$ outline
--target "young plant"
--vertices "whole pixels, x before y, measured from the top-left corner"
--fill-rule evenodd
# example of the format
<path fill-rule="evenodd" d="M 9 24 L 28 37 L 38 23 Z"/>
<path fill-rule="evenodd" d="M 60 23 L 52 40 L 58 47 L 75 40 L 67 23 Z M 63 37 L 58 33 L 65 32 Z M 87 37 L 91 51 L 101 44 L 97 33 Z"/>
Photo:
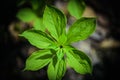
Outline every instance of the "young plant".
<path fill-rule="evenodd" d="M 64 14 L 61 11 L 54 7 L 46 5 L 43 16 L 43 23 L 45 27 L 46 30 L 45 31 L 33 29 L 25 31 L 20 35 L 24 37 L 34 46 L 35 46 L 41 50 L 39 50 L 37 51 L 32 53 L 27 59 L 26 61 L 26 65 L 24 70 L 28 70 L 35 71 L 40 69 L 48 65 L 47 73 L 48 75 L 49 80 L 61 80 L 64 75 L 66 71 L 66 66 L 67 64 L 72 68 L 78 73 L 82 74 L 91 73 L 92 71 L 92 67 L 91 62 L 88 56 L 83 52 L 78 50 L 71 45 L 71 43 L 76 42 L 80 40 L 83 40 L 87 38 L 92 34 L 95 29 L 96 23 L 96 19 L 94 18 L 81 18 L 79 19 L 74 23 L 72 25 L 69 29 L 67 33 L 66 30 L 66 18 Z"/>

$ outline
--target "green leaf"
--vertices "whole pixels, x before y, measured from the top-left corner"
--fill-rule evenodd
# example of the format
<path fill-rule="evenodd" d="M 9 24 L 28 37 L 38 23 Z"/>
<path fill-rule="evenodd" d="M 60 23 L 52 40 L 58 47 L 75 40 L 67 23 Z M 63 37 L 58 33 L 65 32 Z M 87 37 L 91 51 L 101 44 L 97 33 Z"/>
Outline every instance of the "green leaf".
<path fill-rule="evenodd" d="M 56 59 L 52 59 L 54 60 L 49 64 L 48 69 L 47 71 L 49 80 L 61 80 L 64 75 L 66 71 L 66 63 L 64 59 L 57 61 Z"/>
<path fill-rule="evenodd" d="M 86 65 L 85 65 L 87 69 L 91 74 L 92 70 L 92 66 L 90 58 L 83 52 L 78 50 L 73 50 L 73 52 L 79 56 L 81 56 L 77 59 L 79 60 L 77 61 L 85 60 L 84 63 L 86 60 Z M 82 60 L 80 60 L 80 59 L 81 59 Z"/>
<path fill-rule="evenodd" d="M 47 65 L 52 59 L 52 54 L 50 50 L 40 50 L 38 51 L 37 51 L 33 53 L 27 58 L 26 63 L 25 70 L 30 70 L 35 71 L 40 69 Z"/>
<path fill-rule="evenodd" d="M 67 39 L 66 33 L 65 35 L 64 33 L 59 37 L 58 42 L 58 44 L 63 45 L 66 43 Z"/>
<path fill-rule="evenodd" d="M 43 48 L 47 49 L 50 48 L 55 48 L 55 45 L 51 38 L 45 33 L 39 30 L 26 30 L 28 31 L 24 31 L 20 36 L 22 36 L 26 38 L 26 40 L 27 38 L 29 42 L 33 45 L 39 48 L 45 49 Z"/>
<path fill-rule="evenodd" d="M 43 19 L 41 18 L 36 18 L 33 22 L 33 26 L 35 30 L 40 30 L 44 32 L 45 32 L 45 26 L 43 24 Z"/>
<path fill-rule="evenodd" d="M 57 54 L 58 60 L 61 60 L 64 56 L 64 54 L 63 49 L 59 49 L 56 54 Z"/>
<path fill-rule="evenodd" d="M 68 43 L 75 42 L 81 40 L 83 40 L 87 38 L 95 31 L 96 23 L 96 19 L 94 18 L 82 18 L 78 20 L 70 27 L 70 28 L 67 35 L 68 37 Z"/>
<path fill-rule="evenodd" d="M 23 8 L 25 9 L 21 9 L 17 14 L 17 18 L 24 22 L 29 22 L 34 21 L 34 20 L 37 16 L 36 15 L 32 10 L 28 8 Z"/>
<path fill-rule="evenodd" d="M 47 73 L 48 75 L 49 80 L 56 80 L 56 74 L 55 69 L 52 62 L 51 62 L 48 67 Z"/>
<path fill-rule="evenodd" d="M 82 52 L 77 50 L 72 50 L 74 51 L 70 50 L 68 51 L 66 50 L 67 59 L 68 65 L 72 68 L 77 72 L 81 74 L 91 73 L 92 71 L 91 61 L 90 60 L 87 56 L 88 55 L 84 55 L 86 54 Z"/>
<path fill-rule="evenodd" d="M 65 75 L 66 69 L 66 63 L 64 59 L 63 59 L 59 61 L 58 61 L 55 68 L 56 68 L 57 75 L 56 76 L 56 80 L 61 80 L 64 75 Z"/>
<path fill-rule="evenodd" d="M 70 0 L 68 4 L 68 9 L 69 13 L 77 19 L 81 18 L 82 15 L 85 9 L 85 4 L 83 0 Z"/>
<path fill-rule="evenodd" d="M 64 33 L 65 33 L 66 23 L 66 18 L 64 14 L 59 10 L 58 9 L 51 6 L 46 6 L 43 17 L 43 23 L 53 37 L 57 40 L 58 40 L 59 36 Z"/>

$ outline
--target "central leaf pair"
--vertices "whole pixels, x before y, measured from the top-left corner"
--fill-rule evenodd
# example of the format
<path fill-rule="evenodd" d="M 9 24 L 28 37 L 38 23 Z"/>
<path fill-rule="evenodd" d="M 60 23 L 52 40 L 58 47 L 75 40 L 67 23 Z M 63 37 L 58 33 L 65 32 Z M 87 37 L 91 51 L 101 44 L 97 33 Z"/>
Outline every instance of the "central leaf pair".
<path fill-rule="evenodd" d="M 35 52 L 31 55 L 28 58 L 26 62 L 26 66 L 25 70 L 31 70 L 33 71 L 38 70 L 42 68 L 47 65 L 48 65 L 48 69 L 47 71 L 49 80 L 61 80 L 64 75 L 66 71 L 66 63 L 77 72 L 83 74 L 87 73 L 91 73 L 92 69 L 90 59 L 82 52 L 76 49 L 70 45 L 72 43 L 81 40 L 83 40 L 90 36 L 90 34 L 92 34 L 95 29 L 95 25 L 96 23 L 95 18 L 82 18 L 78 20 L 70 27 L 68 32 L 66 34 L 66 18 L 64 14 L 59 10 L 58 9 L 51 6 L 46 6 L 43 17 L 43 23 L 46 29 L 45 31 L 39 30 L 34 29 L 28 30 L 22 33 L 21 36 L 25 37 L 32 45 L 37 47 L 38 48 L 42 49 Z"/>

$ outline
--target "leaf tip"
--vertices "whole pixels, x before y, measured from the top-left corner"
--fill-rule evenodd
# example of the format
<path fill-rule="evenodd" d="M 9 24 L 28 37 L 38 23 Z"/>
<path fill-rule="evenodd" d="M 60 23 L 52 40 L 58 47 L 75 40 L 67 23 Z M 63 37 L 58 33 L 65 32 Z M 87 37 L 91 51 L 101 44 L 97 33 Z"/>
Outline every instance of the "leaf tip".
<path fill-rule="evenodd" d="M 22 34 L 18 34 L 19 37 L 24 36 Z"/>
<path fill-rule="evenodd" d="M 23 37 L 23 35 L 22 34 L 18 34 L 19 37 Z"/>

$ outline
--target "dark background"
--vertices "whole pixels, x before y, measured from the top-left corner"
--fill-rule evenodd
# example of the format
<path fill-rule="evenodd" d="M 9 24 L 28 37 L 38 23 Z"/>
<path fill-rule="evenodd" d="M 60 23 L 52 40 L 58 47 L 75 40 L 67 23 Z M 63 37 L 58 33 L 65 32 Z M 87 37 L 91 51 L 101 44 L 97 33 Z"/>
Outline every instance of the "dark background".
<path fill-rule="evenodd" d="M 22 72 L 23 67 L 24 69 L 24 64 L 26 59 L 28 55 L 29 48 L 33 47 L 25 40 L 20 40 L 22 39 L 14 40 L 16 39 L 12 36 L 10 31 L 9 30 L 9 25 L 13 22 L 17 21 L 16 14 L 19 9 L 20 8 L 16 6 L 17 2 L 17 0 L 4 0 L 0 1 L 0 80 L 41 80 L 47 80 L 46 70 L 46 66 L 45 68 L 35 72 L 27 71 L 29 72 Z M 98 51 L 97 53 L 101 60 L 101 63 L 98 63 L 94 64 L 93 68 L 93 72 L 92 75 L 84 75 L 83 80 L 118 80 L 120 79 L 119 75 L 120 71 L 120 46 L 112 47 L 106 49 L 101 48 L 98 44 L 96 48 L 96 45 L 94 44 L 99 43 L 105 39 L 100 40 L 92 39 L 91 39 L 93 43 L 93 47 Z M 96 14 L 102 15 L 104 21 L 105 18 L 108 22 L 106 26 L 105 24 L 98 20 L 98 22 L 97 24 L 101 26 L 103 28 L 107 29 L 109 32 L 105 38 L 106 39 L 112 38 L 115 41 L 119 43 L 120 41 L 120 10 L 119 12 L 120 5 L 118 1 L 114 0 L 85 0 L 85 3 L 93 9 L 96 13 Z M 70 74 L 67 74 L 70 72 L 68 71 L 65 76 L 65 80 L 69 79 L 70 80 L 74 80 L 69 78 Z M 111 45 L 113 45 L 112 43 Z M 71 75 L 73 75 L 72 73 Z"/>

